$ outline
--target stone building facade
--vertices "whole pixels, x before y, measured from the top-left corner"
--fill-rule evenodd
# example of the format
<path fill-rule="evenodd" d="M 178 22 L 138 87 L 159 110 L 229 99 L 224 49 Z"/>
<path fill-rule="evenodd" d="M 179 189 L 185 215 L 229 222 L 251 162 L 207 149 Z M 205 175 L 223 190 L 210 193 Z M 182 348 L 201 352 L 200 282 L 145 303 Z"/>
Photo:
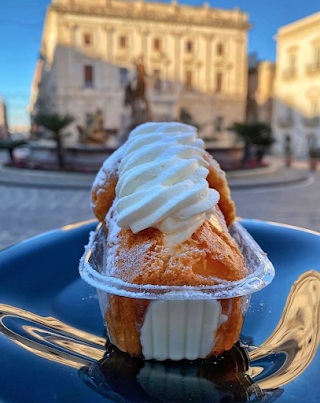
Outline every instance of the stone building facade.
<path fill-rule="evenodd" d="M 275 64 L 269 61 L 260 61 L 253 57 L 251 64 L 249 62 L 248 71 L 248 92 L 247 97 L 246 120 L 249 123 L 263 122 L 272 125 L 273 101 L 273 89 L 275 74 Z"/>
<path fill-rule="evenodd" d="M 102 110 L 105 128 L 121 131 L 129 114 L 124 105 L 124 88 L 128 80 L 135 80 L 135 62 L 142 59 L 147 75 L 147 95 L 150 105 L 152 120 L 157 121 L 177 120 L 183 107 L 202 128 L 202 135 L 216 137 L 219 144 L 227 144 L 231 138 L 227 130 L 234 121 L 243 121 L 245 117 L 247 86 L 247 32 L 249 28 L 248 15 L 236 8 L 232 10 L 213 9 L 207 4 L 200 7 L 183 6 L 174 1 L 169 4 L 122 0 L 54 0 L 48 9 L 44 27 L 40 57 L 33 80 L 30 108 L 31 116 L 44 106 L 61 113 L 69 112 L 77 121 L 68 129 L 72 134 L 68 141 L 77 142 L 77 124 L 85 125 L 97 110 Z"/>
<path fill-rule="evenodd" d="M 293 153 L 298 157 L 307 157 L 309 147 L 320 147 L 320 91 L 320 12 L 280 28 L 276 37 L 277 43 L 277 68 L 274 86 L 273 132 L 278 141 L 275 146 L 277 152 L 282 153 L 287 140 L 291 139 Z"/>

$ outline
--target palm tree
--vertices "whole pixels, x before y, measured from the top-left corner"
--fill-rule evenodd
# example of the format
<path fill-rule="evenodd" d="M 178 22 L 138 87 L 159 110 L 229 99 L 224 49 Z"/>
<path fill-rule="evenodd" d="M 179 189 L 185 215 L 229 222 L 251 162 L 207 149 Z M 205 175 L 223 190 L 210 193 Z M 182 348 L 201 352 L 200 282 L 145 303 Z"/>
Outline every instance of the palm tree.
<path fill-rule="evenodd" d="M 234 123 L 233 127 L 230 130 L 234 131 L 237 135 L 243 139 L 245 143 L 243 159 L 241 164 L 243 168 L 250 158 L 251 154 L 251 149 L 252 145 L 258 145 L 257 159 L 260 163 L 265 153 L 267 148 L 267 147 L 274 143 L 274 138 L 272 137 L 271 130 L 270 126 L 265 123 L 256 122 L 258 123 Z"/>
<path fill-rule="evenodd" d="M 34 120 L 36 124 L 42 126 L 47 129 L 53 132 L 53 138 L 56 143 L 56 152 L 59 166 L 63 171 L 66 167 L 65 158 L 63 145 L 62 140 L 62 130 L 64 129 L 75 120 L 73 116 L 67 114 L 63 115 L 56 113 L 40 113 L 36 115 Z"/>
<path fill-rule="evenodd" d="M 14 152 L 15 148 L 18 148 L 26 145 L 28 143 L 24 140 L 18 140 L 6 139 L 2 139 L 4 140 L 0 140 L 0 149 L 7 150 L 9 154 L 10 159 L 13 165 L 15 161 L 14 155 Z"/>

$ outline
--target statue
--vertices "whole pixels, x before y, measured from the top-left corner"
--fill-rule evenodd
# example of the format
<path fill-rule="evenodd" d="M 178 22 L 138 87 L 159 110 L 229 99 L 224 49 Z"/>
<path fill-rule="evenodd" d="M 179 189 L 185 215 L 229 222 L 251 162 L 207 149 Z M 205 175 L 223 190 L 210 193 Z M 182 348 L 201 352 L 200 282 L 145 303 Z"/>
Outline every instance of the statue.
<path fill-rule="evenodd" d="M 151 120 L 151 117 L 149 105 L 146 95 L 146 79 L 147 75 L 145 69 L 142 55 L 135 64 L 136 73 L 134 80 L 128 82 L 125 88 L 125 94 L 124 105 L 130 108 L 130 126 L 125 128 L 124 133 L 121 139 L 120 138 L 121 142 L 124 142 L 130 131 L 137 126 L 141 124 Z"/>
<path fill-rule="evenodd" d="M 145 81 L 145 77 L 147 76 L 143 62 L 143 58 L 142 55 L 138 62 L 135 63 L 137 79 L 137 82 L 135 92 L 136 97 L 142 100 L 147 104 L 148 104 L 145 94 L 145 87 L 146 89 Z"/>
<path fill-rule="evenodd" d="M 92 137 L 95 142 L 99 144 L 104 144 L 106 140 L 106 132 L 104 128 L 104 122 L 102 112 L 99 108 L 94 116 L 92 132 Z"/>
<path fill-rule="evenodd" d="M 106 141 L 106 131 L 104 128 L 104 121 L 102 111 L 98 109 L 86 126 L 77 126 L 79 134 L 79 142 L 85 144 L 97 144 L 104 145 Z"/>

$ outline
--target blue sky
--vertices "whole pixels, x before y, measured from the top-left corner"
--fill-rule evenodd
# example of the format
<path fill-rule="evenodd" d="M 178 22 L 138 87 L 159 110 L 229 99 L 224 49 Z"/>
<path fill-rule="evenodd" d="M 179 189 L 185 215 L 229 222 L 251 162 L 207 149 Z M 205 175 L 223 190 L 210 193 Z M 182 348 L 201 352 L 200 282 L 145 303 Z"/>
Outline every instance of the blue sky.
<path fill-rule="evenodd" d="M 30 94 L 31 83 L 36 62 L 39 52 L 42 28 L 47 5 L 51 0 L 0 0 L 0 94 L 7 104 L 9 124 L 13 126 L 29 123 L 27 108 Z M 243 10 L 249 13 L 250 19 L 254 26 L 249 33 L 249 52 L 256 51 L 260 59 L 275 60 L 275 42 L 273 38 L 279 27 L 307 16 L 320 10 L 319 0 L 276 0 L 210 0 L 211 7 L 232 8 L 238 6 Z M 203 1 L 193 0 L 180 0 L 181 3 L 199 5 Z"/>

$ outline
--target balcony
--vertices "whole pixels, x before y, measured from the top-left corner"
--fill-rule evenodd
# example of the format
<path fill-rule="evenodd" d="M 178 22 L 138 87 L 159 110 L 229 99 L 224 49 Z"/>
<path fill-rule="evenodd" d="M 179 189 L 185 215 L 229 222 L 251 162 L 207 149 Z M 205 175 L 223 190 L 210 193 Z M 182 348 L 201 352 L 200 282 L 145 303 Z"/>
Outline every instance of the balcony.
<path fill-rule="evenodd" d="M 316 63 L 311 63 L 313 64 L 309 64 L 306 66 L 306 70 L 307 74 L 311 76 L 315 75 L 320 74 L 320 63 L 314 64 Z"/>
<path fill-rule="evenodd" d="M 282 78 L 285 80 L 288 80 L 296 78 L 297 74 L 296 69 L 290 68 L 283 70 L 282 74 Z"/>
<path fill-rule="evenodd" d="M 303 117 L 302 121 L 304 126 L 307 127 L 311 127 L 313 128 L 318 127 L 319 123 L 319 117 L 314 117 L 310 118 L 306 117 Z"/>
<path fill-rule="evenodd" d="M 292 128 L 294 125 L 294 120 L 293 116 L 283 116 L 278 118 L 277 121 L 278 126 L 282 128 Z"/>

